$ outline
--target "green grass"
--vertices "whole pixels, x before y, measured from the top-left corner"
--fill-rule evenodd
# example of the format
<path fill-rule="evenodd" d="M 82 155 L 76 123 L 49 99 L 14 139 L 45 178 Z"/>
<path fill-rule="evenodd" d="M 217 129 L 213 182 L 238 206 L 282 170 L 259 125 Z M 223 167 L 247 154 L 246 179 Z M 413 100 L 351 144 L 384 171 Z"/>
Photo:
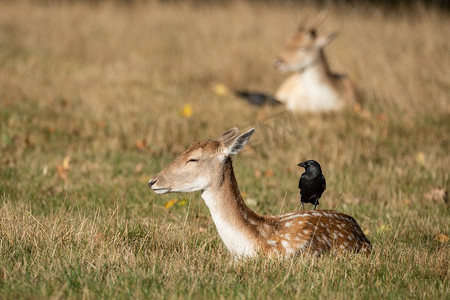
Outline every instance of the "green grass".
<path fill-rule="evenodd" d="M 141 4 L 131 6 L 69 4 L 38 6 L 23 2 L 0 2 L 0 298 L 150 298 L 154 299 L 197 298 L 385 298 L 394 299 L 423 298 L 444 299 L 449 297 L 449 243 L 438 239 L 437 234 L 449 235 L 449 205 L 441 199 L 430 200 L 427 195 L 432 189 L 449 189 L 450 145 L 450 77 L 443 67 L 450 64 L 449 17 L 433 10 L 420 10 L 384 18 L 380 11 L 367 12 L 357 8 L 330 7 L 324 30 L 340 29 L 341 36 L 326 49 L 332 67 L 349 74 L 364 96 L 363 113 L 349 108 L 336 114 L 295 115 L 296 130 L 273 145 L 265 145 L 261 127 L 272 123 L 278 110 L 253 108 L 230 95 L 216 95 L 211 88 L 217 82 L 232 87 L 273 92 L 284 77 L 271 69 L 271 62 L 301 17 L 317 11 L 305 6 L 300 12 L 291 7 L 241 4 L 201 8 L 181 5 Z M 234 262 L 221 241 L 199 193 L 157 196 L 148 189 L 146 182 L 194 141 L 216 137 L 232 126 L 258 129 L 245 150 L 233 159 L 239 185 L 252 209 L 267 215 L 299 209 L 297 183 L 301 170 L 295 164 L 310 157 L 322 163 L 328 186 L 321 200 L 321 208 L 333 208 L 354 216 L 375 248 L 370 256 L 351 255 L 276 259 L 263 258 Z M 193 116 L 187 119 L 178 113 L 187 102 L 193 107 Z M 168 210 L 163 205 L 174 198 L 183 199 Z"/>

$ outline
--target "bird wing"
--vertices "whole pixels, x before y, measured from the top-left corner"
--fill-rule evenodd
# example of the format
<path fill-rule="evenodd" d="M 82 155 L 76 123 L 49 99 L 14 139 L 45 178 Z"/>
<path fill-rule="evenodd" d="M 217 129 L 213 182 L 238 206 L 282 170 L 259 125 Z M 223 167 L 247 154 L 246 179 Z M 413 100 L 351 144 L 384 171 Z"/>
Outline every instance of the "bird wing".
<path fill-rule="evenodd" d="M 322 174 L 322 186 L 323 190 L 326 190 L 326 181 L 324 176 Z"/>

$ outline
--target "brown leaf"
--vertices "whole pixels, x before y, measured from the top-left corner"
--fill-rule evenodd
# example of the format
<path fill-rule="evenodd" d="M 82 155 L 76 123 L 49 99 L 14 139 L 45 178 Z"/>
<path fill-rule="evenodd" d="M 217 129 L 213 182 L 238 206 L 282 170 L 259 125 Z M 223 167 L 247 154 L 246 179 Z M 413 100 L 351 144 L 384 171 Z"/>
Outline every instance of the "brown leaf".
<path fill-rule="evenodd" d="M 140 150 L 145 150 L 147 148 L 147 144 L 145 139 L 143 139 L 136 142 L 136 147 Z"/>
<path fill-rule="evenodd" d="M 67 180 L 68 179 L 66 170 L 63 169 L 65 168 L 61 165 L 57 165 L 57 173 L 63 180 Z"/>
<path fill-rule="evenodd" d="M 264 173 L 265 177 L 273 177 L 274 175 L 274 171 L 269 169 L 270 170 L 266 170 L 265 175 Z"/>
<path fill-rule="evenodd" d="M 441 243 L 447 243 L 449 239 L 447 235 L 440 233 L 438 235 L 437 233 L 434 237 L 435 240 Z"/>

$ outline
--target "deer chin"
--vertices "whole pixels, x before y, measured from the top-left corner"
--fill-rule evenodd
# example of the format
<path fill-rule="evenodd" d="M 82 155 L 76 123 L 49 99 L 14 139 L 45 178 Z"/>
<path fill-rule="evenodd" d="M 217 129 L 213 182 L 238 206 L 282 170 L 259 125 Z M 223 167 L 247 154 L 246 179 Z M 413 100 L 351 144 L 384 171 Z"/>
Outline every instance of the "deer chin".
<path fill-rule="evenodd" d="M 284 64 L 280 64 L 282 65 L 275 66 L 275 68 L 278 72 L 282 74 L 287 73 L 291 71 L 293 71 L 289 68 L 290 67 Z"/>
<path fill-rule="evenodd" d="M 165 194 L 171 192 L 171 189 L 169 188 L 151 188 L 155 193 L 160 194 Z"/>

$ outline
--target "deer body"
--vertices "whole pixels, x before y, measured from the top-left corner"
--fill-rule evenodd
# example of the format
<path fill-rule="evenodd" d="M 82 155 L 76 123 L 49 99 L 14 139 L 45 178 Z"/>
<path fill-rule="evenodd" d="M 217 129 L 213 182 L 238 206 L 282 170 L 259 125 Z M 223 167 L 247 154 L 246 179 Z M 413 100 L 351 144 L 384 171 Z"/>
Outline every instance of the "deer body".
<path fill-rule="evenodd" d="M 194 144 L 171 164 L 152 179 L 149 183 L 150 188 L 158 193 L 177 192 L 200 190 L 221 238 L 228 250 L 237 257 L 253 257 L 261 254 L 274 255 L 291 255 L 306 252 L 310 252 L 316 255 L 332 250 L 358 252 L 371 252 L 371 246 L 353 217 L 334 211 L 321 210 L 315 211 L 297 211 L 278 216 L 264 216 L 256 213 L 246 206 L 240 193 L 234 173 L 230 154 L 235 154 L 243 148 L 253 132 L 253 129 L 237 137 L 237 129 L 232 129 L 215 141 L 209 140 Z"/>
<path fill-rule="evenodd" d="M 276 92 L 275 98 L 286 105 L 290 109 L 297 111 L 310 111 L 314 112 L 325 111 L 335 111 L 341 109 L 345 105 L 355 101 L 355 93 L 352 85 L 349 79 L 345 75 L 334 73 L 330 70 L 328 62 L 323 51 L 323 47 L 332 41 L 336 35 L 332 34 L 325 36 L 319 36 L 314 29 L 306 30 L 301 28 L 288 42 L 284 51 L 280 54 L 275 63 L 275 67 L 281 72 L 296 72 L 283 82 Z"/>

